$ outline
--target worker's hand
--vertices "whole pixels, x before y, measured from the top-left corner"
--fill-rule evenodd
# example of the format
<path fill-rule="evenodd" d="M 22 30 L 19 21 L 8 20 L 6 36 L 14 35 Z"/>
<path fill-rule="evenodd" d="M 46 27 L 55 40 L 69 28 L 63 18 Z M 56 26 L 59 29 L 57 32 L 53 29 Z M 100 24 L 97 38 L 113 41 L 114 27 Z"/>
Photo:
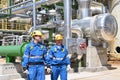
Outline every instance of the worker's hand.
<path fill-rule="evenodd" d="M 30 71 L 26 70 L 22 73 L 29 74 L 29 72 Z"/>
<path fill-rule="evenodd" d="M 51 73 L 52 71 L 51 67 L 52 68 L 51 66 L 47 66 L 47 73 Z"/>
<path fill-rule="evenodd" d="M 51 68 L 47 68 L 47 72 L 50 73 L 52 72 Z"/>
<path fill-rule="evenodd" d="M 28 74 L 29 74 L 29 72 L 27 68 L 28 67 L 23 67 L 23 73 Z"/>
<path fill-rule="evenodd" d="M 26 71 L 27 69 L 27 67 L 23 67 L 23 71 Z"/>
<path fill-rule="evenodd" d="M 67 71 L 70 71 L 71 69 L 70 65 L 67 66 Z"/>

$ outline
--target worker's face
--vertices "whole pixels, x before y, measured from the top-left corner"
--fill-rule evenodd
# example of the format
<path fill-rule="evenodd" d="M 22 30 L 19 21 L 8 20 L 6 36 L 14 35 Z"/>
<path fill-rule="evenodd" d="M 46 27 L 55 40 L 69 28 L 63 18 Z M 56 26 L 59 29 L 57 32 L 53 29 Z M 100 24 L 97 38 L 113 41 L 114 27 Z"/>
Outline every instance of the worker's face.
<path fill-rule="evenodd" d="M 38 41 L 36 42 L 41 42 L 42 41 L 42 37 L 37 35 L 35 35 L 34 38 L 34 40 Z"/>
<path fill-rule="evenodd" d="M 57 46 L 58 44 L 60 46 L 62 44 L 62 40 L 57 40 L 55 41 Z"/>

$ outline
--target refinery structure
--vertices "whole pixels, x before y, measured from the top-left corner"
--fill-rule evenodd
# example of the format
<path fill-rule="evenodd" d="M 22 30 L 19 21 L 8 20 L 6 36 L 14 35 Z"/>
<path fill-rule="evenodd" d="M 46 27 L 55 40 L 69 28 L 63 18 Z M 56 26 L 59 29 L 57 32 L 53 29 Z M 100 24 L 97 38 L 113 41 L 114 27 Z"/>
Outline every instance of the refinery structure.
<path fill-rule="evenodd" d="M 6 62 L 0 64 L 0 80 L 9 80 L 16 79 L 22 77 L 24 78 L 25 76 L 22 72 L 21 62 L 24 51 L 27 44 L 32 40 L 30 36 L 30 33 L 34 30 L 39 30 L 44 34 L 43 41 L 49 51 L 51 45 L 55 44 L 54 43 L 54 38 L 55 34 L 59 33 L 63 35 L 64 39 L 63 43 L 67 46 L 71 60 L 71 65 L 72 69 L 71 72 L 80 72 L 84 71 L 95 72 L 99 71 L 108 70 L 111 68 L 111 65 L 108 65 L 108 60 L 120 60 L 120 28 L 119 30 L 120 24 L 120 9 L 119 11 L 120 5 L 120 0 L 0 0 L 0 55 L 1 59 L 4 58 Z M 85 50 L 84 48 L 83 50 L 80 46 L 85 44 L 86 46 Z M 12 70 L 13 75 L 10 75 Z"/>

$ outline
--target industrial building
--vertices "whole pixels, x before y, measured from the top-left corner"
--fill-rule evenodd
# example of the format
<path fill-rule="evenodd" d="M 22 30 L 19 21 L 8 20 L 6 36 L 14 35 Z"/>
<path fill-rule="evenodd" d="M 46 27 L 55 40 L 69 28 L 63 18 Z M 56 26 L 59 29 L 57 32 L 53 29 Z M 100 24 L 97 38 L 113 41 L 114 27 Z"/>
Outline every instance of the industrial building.
<path fill-rule="evenodd" d="M 54 38 L 55 34 L 59 33 L 63 35 L 64 39 L 63 43 L 67 46 L 69 52 L 69 56 L 71 61 L 71 69 L 70 73 L 77 73 L 86 71 L 89 72 L 97 72 L 102 71 L 109 70 L 113 67 L 107 63 L 109 62 L 107 61 L 119 61 L 120 59 L 120 26 L 120 0 L 0 0 L 0 55 L 1 59 L 0 64 L 0 80 L 15 80 L 19 78 L 26 78 L 26 75 L 23 73 L 21 63 L 23 54 L 27 44 L 33 39 L 30 37 L 30 33 L 34 30 L 39 30 L 44 34 L 43 41 L 49 51 L 50 47 L 54 44 Z M 81 46 L 85 44 L 86 48 L 84 49 L 83 50 Z"/>

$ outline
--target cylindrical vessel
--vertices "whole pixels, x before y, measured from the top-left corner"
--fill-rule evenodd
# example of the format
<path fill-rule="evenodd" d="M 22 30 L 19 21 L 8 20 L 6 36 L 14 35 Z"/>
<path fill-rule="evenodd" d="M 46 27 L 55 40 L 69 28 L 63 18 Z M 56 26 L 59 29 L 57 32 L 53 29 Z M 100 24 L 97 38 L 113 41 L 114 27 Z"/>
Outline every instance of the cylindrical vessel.
<path fill-rule="evenodd" d="M 4 46 L 0 46 L 0 56 L 22 56 L 26 47 L 26 45 L 29 43 L 24 43 L 20 45 L 16 45 Z"/>
<path fill-rule="evenodd" d="M 119 3 L 120 5 L 120 0 L 112 0 L 111 6 L 112 4 L 111 9 L 111 14 L 115 17 L 118 24 L 118 32 L 115 39 L 110 43 L 111 47 L 110 51 L 111 49 L 111 53 L 120 53 L 120 7 Z M 119 56 L 119 58 L 120 58 L 120 57 Z"/>
<path fill-rule="evenodd" d="M 107 14 L 101 14 L 93 17 L 89 17 L 79 20 L 74 20 L 72 23 L 72 29 L 77 28 L 79 29 L 80 27 L 82 32 L 80 32 L 84 34 L 81 34 L 85 36 L 83 37 L 89 37 L 97 41 L 99 40 L 103 40 L 109 42 L 107 41 L 112 41 L 116 36 L 118 28 L 116 20 L 111 14 L 105 13 Z"/>

